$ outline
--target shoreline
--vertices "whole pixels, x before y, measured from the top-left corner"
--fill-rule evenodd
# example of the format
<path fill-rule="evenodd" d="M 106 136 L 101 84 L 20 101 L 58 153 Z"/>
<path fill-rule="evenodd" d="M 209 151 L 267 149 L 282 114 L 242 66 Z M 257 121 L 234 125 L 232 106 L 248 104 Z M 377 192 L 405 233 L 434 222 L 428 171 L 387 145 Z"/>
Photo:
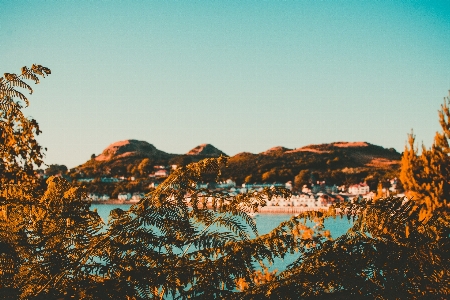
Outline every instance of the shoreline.
<path fill-rule="evenodd" d="M 256 214 L 262 213 L 273 214 L 278 214 L 276 213 L 285 214 L 297 214 L 309 211 L 315 211 L 328 210 L 328 207 L 300 207 L 292 206 L 288 207 L 272 206 L 266 206 L 258 209 L 258 211 Z"/>
<path fill-rule="evenodd" d="M 328 210 L 328 207 L 307 207 L 285 206 L 266 206 L 264 207 L 260 207 L 255 214 L 297 214 L 302 213 L 307 211 L 311 211 Z M 131 205 L 135 204 L 140 202 L 138 201 L 122 200 L 116 199 L 112 199 L 104 201 L 91 201 L 91 204 L 100 205 Z"/>
<path fill-rule="evenodd" d="M 130 205 L 138 203 L 140 201 L 123 200 L 115 199 L 112 199 L 108 200 L 101 200 L 103 201 L 91 200 L 90 203 L 93 204 L 98 204 L 111 205 L 124 204 Z"/>

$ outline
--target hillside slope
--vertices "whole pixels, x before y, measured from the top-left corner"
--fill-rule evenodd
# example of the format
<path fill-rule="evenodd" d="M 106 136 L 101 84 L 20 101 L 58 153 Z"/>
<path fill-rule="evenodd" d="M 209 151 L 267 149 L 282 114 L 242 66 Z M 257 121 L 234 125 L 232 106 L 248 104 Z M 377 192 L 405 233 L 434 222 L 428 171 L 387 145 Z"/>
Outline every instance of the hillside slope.
<path fill-rule="evenodd" d="M 281 147 L 272 148 L 259 154 L 239 153 L 229 159 L 229 167 L 223 174 L 239 182 L 272 182 L 276 181 L 285 182 L 294 179 L 301 172 L 304 180 L 313 183 L 318 180 L 324 180 L 328 182 L 339 184 L 369 180 L 377 181 L 382 178 L 396 176 L 397 169 L 400 163 L 401 154 L 394 150 L 364 142 L 351 143 L 345 142 L 311 145 L 291 150 Z"/>
<path fill-rule="evenodd" d="M 400 162 L 401 154 L 393 149 L 388 149 L 365 142 L 337 142 L 325 144 L 310 145 L 294 149 L 290 149 L 280 146 L 271 148 L 258 154 L 243 152 L 229 158 L 228 168 L 222 173 L 223 179 L 231 178 L 239 184 L 246 182 L 283 182 L 292 181 L 313 183 L 320 180 L 338 184 L 353 183 L 366 180 L 375 184 L 380 180 L 396 176 Z M 209 144 L 202 144 L 192 149 L 185 154 L 169 154 L 144 141 L 127 140 L 111 144 L 99 155 L 76 168 L 76 172 L 82 177 L 97 176 L 144 176 L 153 170 L 153 166 L 184 165 L 210 157 L 218 157 L 226 154 Z M 144 163 L 147 171 L 143 173 Z"/>
<path fill-rule="evenodd" d="M 202 144 L 190 150 L 187 154 L 188 155 L 194 155 L 199 156 L 212 157 L 227 156 L 226 154 L 212 145 L 210 144 Z"/>

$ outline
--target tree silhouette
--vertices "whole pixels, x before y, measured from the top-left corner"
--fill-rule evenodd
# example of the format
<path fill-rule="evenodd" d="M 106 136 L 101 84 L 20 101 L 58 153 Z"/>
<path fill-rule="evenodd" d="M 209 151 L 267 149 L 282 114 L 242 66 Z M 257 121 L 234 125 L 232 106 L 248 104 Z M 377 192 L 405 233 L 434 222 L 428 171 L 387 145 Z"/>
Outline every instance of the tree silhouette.
<path fill-rule="evenodd" d="M 436 133 L 433 144 L 429 150 L 423 144 L 420 156 L 415 145 L 415 135 L 412 133 L 408 135 L 408 143 L 402 157 L 402 161 L 400 178 L 407 195 L 415 201 L 426 204 L 426 208 L 423 209 L 421 218 L 429 218 L 434 208 L 445 207 L 449 207 L 450 183 L 450 149 L 449 145 L 450 137 L 450 112 L 449 108 L 450 102 L 450 96 L 444 98 L 444 101 L 439 112 L 439 122 L 443 131 Z"/>
<path fill-rule="evenodd" d="M 352 228 L 343 236 L 316 244 L 311 250 L 300 250 L 299 258 L 272 281 L 246 290 L 244 295 L 235 295 L 240 299 L 411 299 L 445 299 L 449 294 L 450 265 L 448 255 L 450 224 L 446 210 L 442 207 L 435 209 L 426 221 L 420 218 L 421 211 L 427 205 L 401 198 L 386 198 L 375 201 L 367 200 L 356 203 L 339 204 L 322 216 L 328 218 L 334 214 L 354 220 Z"/>
<path fill-rule="evenodd" d="M 5 73 L 3 77 L 0 77 L 0 184 L 5 183 L 21 183 L 33 181 L 33 175 L 34 165 L 40 166 L 43 162 L 43 149 L 38 143 L 34 137 L 41 132 L 36 120 L 25 117 L 22 111 L 23 105 L 29 106 L 29 100 L 18 88 L 24 89 L 32 95 L 33 89 L 24 80 L 32 80 L 36 84 L 40 82 L 38 76 L 45 76 L 51 73 L 50 69 L 39 65 L 32 65 L 32 68 L 23 67 L 20 75 L 12 73 Z"/>

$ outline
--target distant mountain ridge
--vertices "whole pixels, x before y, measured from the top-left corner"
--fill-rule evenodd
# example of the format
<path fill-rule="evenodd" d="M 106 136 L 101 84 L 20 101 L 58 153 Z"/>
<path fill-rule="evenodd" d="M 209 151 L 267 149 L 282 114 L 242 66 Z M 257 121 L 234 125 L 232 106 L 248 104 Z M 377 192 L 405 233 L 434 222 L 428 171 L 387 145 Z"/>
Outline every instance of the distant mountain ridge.
<path fill-rule="evenodd" d="M 291 180 L 302 170 L 307 170 L 313 173 L 321 174 L 324 178 L 333 173 L 333 176 L 351 176 L 347 174 L 360 174 L 353 179 L 358 181 L 370 173 L 384 174 L 388 172 L 395 174 L 399 166 L 401 155 L 394 149 L 389 149 L 366 142 L 335 142 L 333 143 L 309 145 L 294 149 L 278 146 L 257 154 L 246 152 L 241 152 L 229 158 L 228 168 L 222 173 L 224 177 L 230 178 L 239 183 L 246 182 L 286 181 Z M 131 139 L 113 143 L 104 149 L 102 153 L 76 168 L 76 172 L 81 173 L 85 176 L 130 176 L 137 173 L 138 166 L 145 160 L 146 165 L 153 166 L 184 165 L 206 158 L 226 156 L 224 152 L 209 144 L 202 144 L 195 147 L 184 154 L 171 154 L 158 149 L 153 145 L 145 141 Z"/>
<path fill-rule="evenodd" d="M 133 139 L 114 142 L 104 149 L 101 154 L 95 157 L 95 160 L 100 162 L 134 156 L 157 157 L 164 157 L 169 158 L 182 155 L 212 157 L 227 156 L 227 154 L 210 144 L 201 144 L 191 149 L 185 154 L 170 154 L 158 149 L 153 145 L 147 142 Z M 291 154 L 299 152 L 328 153 L 334 150 L 343 149 L 372 148 L 372 151 L 375 147 L 380 151 L 386 150 L 386 148 L 365 142 L 333 142 L 335 143 L 314 144 L 292 149 L 280 146 L 273 147 L 258 154 L 247 152 L 242 152 L 235 155 L 235 156 L 246 155 L 258 155 Z M 398 153 L 393 149 L 391 148 L 387 150 L 391 153 Z"/>

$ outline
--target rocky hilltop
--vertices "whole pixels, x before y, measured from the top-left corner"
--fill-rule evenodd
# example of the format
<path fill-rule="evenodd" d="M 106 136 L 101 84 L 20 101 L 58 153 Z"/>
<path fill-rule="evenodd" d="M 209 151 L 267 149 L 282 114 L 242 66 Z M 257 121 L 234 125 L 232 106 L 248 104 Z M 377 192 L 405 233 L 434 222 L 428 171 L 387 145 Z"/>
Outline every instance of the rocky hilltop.
<path fill-rule="evenodd" d="M 160 158 L 169 156 L 169 154 L 158 149 L 154 146 L 145 141 L 131 139 L 129 140 L 119 141 L 112 144 L 105 148 L 103 152 L 94 159 L 97 161 L 106 161 L 128 157 L 136 156 L 141 157 L 150 157 L 154 158 L 156 157 Z"/>
<path fill-rule="evenodd" d="M 210 144 L 202 144 L 192 149 L 188 152 L 187 151 L 187 155 L 197 155 L 211 157 L 227 156 L 226 154 L 212 145 Z"/>

